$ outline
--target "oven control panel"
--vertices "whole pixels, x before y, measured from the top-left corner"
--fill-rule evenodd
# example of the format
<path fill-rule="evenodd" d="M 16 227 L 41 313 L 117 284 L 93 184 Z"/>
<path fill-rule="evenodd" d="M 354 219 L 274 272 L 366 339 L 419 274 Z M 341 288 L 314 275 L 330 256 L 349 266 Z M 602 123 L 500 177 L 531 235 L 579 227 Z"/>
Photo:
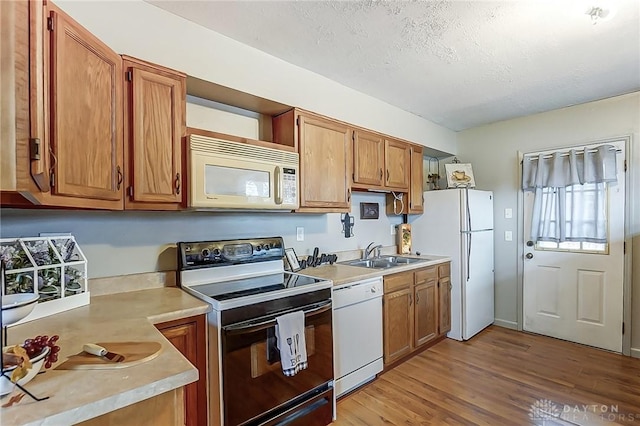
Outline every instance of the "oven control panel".
<path fill-rule="evenodd" d="M 194 268 L 198 268 L 216 266 L 226 266 L 241 263 L 247 263 L 281 259 L 284 255 L 284 243 L 281 237 L 239 240 L 208 241 L 190 242 L 180 242 L 177 244 L 178 248 L 178 263 L 181 270 Z"/>

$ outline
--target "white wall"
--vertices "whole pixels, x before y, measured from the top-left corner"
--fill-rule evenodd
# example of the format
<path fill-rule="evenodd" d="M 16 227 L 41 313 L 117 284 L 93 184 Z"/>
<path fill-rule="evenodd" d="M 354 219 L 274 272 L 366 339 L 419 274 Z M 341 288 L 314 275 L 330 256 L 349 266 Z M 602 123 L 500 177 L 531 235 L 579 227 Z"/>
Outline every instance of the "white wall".
<path fill-rule="evenodd" d="M 455 132 L 337 83 L 322 76 L 288 63 L 139 0 L 123 1 L 61 1 L 54 2 L 118 53 L 126 54 L 180 70 L 192 76 L 288 105 L 300 107 L 308 110 L 453 154 L 457 153 Z"/>
<path fill-rule="evenodd" d="M 640 246 L 640 91 L 631 94 L 483 126 L 463 131 L 458 134 L 459 158 L 464 162 L 472 163 L 478 188 L 491 189 L 495 192 L 495 236 L 496 319 L 504 324 L 516 325 L 517 319 L 517 269 L 519 260 L 517 254 L 518 242 L 522 237 L 518 235 L 519 227 L 516 214 L 519 189 L 518 172 L 519 168 L 517 151 L 528 152 L 582 144 L 632 134 L 632 146 L 626 157 L 632 173 L 632 234 L 634 238 L 634 248 Z M 633 338 L 631 347 L 640 347 L 640 252 L 634 250 L 634 265 L 636 269 L 633 287 L 635 298 L 632 310 Z M 515 239 L 511 242 L 506 242 L 503 237 L 506 230 L 512 230 Z M 512 208 L 514 213 L 512 220 L 504 218 L 504 208 Z"/>
<path fill-rule="evenodd" d="M 244 213 L 174 212 L 124 212 L 2 209 L 0 225 L 0 238 L 37 236 L 41 232 L 69 232 L 73 234 L 88 259 L 88 274 L 90 278 L 104 277 L 156 271 L 175 270 L 177 261 L 175 243 L 181 241 L 217 240 L 258 237 L 283 236 L 286 247 L 293 247 L 298 255 L 311 254 L 314 247 L 319 247 L 321 254 L 363 248 L 371 241 L 387 246 L 395 244 L 395 237 L 390 234 L 390 225 L 402 223 L 400 216 L 386 217 L 384 194 L 368 193 L 354 193 L 352 197 L 352 213 L 355 217 L 354 236 L 348 239 L 344 238 L 339 214 Z M 376 220 L 360 220 L 360 202 L 380 203 L 380 217 Z M 304 226 L 305 242 L 296 241 L 296 226 Z"/>

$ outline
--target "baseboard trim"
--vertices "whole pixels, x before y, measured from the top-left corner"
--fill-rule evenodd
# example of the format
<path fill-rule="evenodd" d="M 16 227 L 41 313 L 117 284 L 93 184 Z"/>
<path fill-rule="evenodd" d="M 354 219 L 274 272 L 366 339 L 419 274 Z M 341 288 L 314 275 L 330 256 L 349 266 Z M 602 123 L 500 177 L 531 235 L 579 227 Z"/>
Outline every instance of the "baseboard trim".
<path fill-rule="evenodd" d="M 640 358 L 640 348 L 631 348 L 630 351 L 630 356 L 636 358 Z"/>
<path fill-rule="evenodd" d="M 504 320 L 500 319 L 495 319 L 493 324 L 501 327 L 516 330 L 518 329 L 518 325 L 517 322 Z"/>

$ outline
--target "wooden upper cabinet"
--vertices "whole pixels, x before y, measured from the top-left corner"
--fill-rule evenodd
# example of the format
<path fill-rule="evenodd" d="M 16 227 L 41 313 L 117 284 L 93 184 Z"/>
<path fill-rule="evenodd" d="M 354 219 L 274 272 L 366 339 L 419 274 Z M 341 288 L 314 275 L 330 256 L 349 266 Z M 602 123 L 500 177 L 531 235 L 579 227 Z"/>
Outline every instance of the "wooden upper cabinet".
<path fill-rule="evenodd" d="M 410 145 L 404 142 L 389 139 L 385 139 L 385 187 L 402 192 L 408 192 L 409 188 L 410 174 Z"/>
<path fill-rule="evenodd" d="M 186 76 L 181 73 L 129 57 L 123 55 L 126 100 L 124 104 L 125 118 L 125 159 L 126 166 L 125 181 L 127 192 L 125 198 L 125 209 L 136 209 L 176 210 L 182 207 L 184 191 L 184 174 L 182 170 L 183 149 L 182 140 L 186 130 L 185 116 Z"/>
<path fill-rule="evenodd" d="M 418 146 L 411 146 L 410 150 L 411 154 L 410 180 L 409 201 L 409 207 L 408 212 L 412 214 L 422 214 L 424 210 L 423 197 L 423 148 Z"/>
<path fill-rule="evenodd" d="M 53 6 L 49 5 L 48 26 L 50 47 L 49 56 L 50 88 L 49 109 L 52 191 L 55 195 L 85 199 L 106 200 L 112 203 L 99 205 L 122 210 L 123 165 L 122 90 L 122 64 L 120 56 L 78 24 Z M 89 203 L 85 200 L 79 205 L 86 208 Z"/>
<path fill-rule="evenodd" d="M 347 126 L 337 122 L 309 115 L 300 114 L 298 118 L 300 169 L 300 211 L 313 211 L 317 209 L 324 209 L 319 211 L 351 211 L 351 189 L 350 185 L 351 167 L 351 140 L 349 130 Z"/>
<path fill-rule="evenodd" d="M 372 133 L 359 130 L 355 130 L 353 134 L 353 163 L 354 167 L 353 176 L 353 180 L 354 186 L 363 185 L 366 187 L 370 185 L 377 187 L 382 187 L 385 166 L 384 161 L 384 140 L 382 136 Z"/>

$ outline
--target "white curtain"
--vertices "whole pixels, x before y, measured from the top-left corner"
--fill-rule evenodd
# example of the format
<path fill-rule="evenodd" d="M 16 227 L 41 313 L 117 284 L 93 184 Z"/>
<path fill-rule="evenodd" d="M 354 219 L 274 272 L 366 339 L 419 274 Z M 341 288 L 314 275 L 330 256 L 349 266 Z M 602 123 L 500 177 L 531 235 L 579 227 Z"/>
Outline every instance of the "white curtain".
<path fill-rule="evenodd" d="M 607 221 L 606 184 L 617 182 L 616 171 L 616 149 L 611 145 L 602 145 L 596 148 L 587 148 L 534 156 L 525 156 L 523 163 L 523 173 L 522 190 L 535 192 L 532 216 L 531 241 L 552 241 L 557 242 L 572 241 L 602 243 L 607 243 Z"/>

